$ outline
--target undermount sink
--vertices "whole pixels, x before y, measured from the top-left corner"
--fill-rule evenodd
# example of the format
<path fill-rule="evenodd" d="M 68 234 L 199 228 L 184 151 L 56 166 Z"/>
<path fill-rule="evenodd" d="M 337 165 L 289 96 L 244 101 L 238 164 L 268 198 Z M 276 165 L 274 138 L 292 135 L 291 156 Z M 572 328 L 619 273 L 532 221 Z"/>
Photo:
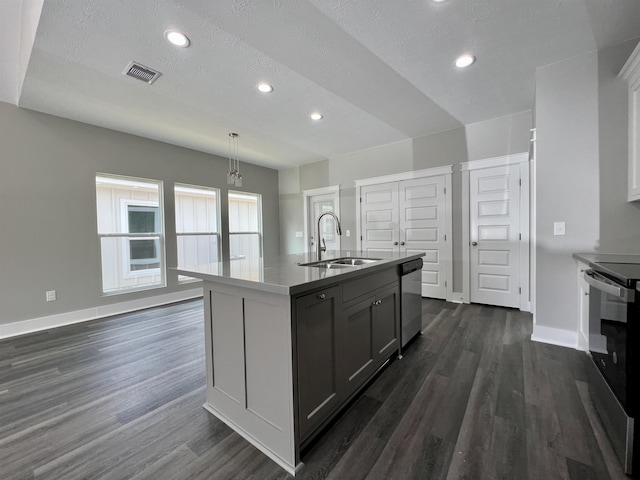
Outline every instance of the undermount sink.
<path fill-rule="evenodd" d="M 299 266 L 312 267 L 332 269 L 345 268 L 351 267 L 353 265 L 342 264 L 338 264 L 330 262 L 321 261 L 319 262 L 313 262 L 305 264 L 298 264 Z"/>
<path fill-rule="evenodd" d="M 373 263 L 378 261 L 382 259 L 372 258 L 348 257 L 342 257 L 344 258 L 330 259 L 326 260 L 307 263 L 300 263 L 297 265 L 301 266 L 323 268 L 344 268 L 363 265 Z"/>
<path fill-rule="evenodd" d="M 346 257 L 348 258 L 341 258 L 329 261 L 334 264 L 338 264 L 352 266 L 362 265 L 376 262 L 382 259 L 366 258 Z"/>

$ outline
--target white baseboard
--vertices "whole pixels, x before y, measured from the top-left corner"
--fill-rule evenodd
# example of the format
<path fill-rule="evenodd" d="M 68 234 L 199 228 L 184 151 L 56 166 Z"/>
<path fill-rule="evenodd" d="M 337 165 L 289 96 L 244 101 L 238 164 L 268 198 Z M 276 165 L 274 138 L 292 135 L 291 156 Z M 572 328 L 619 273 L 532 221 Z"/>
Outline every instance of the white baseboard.
<path fill-rule="evenodd" d="M 587 351 L 589 350 L 589 344 L 588 340 L 582 332 L 580 332 L 578 336 L 578 345 L 579 345 L 578 349 L 586 352 Z"/>
<path fill-rule="evenodd" d="M 537 325 L 534 324 L 531 339 L 533 341 L 571 348 L 582 350 L 579 344 L 577 332 L 569 330 L 555 328 Z"/>
<path fill-rule="evenodd" d="M 123 302 L 102 306 L 31 319 L 0 325 L 0 339 L 7 338 L 62 326 L 135 311 L 203 296 L 202 286 L 194 289 Z"/>

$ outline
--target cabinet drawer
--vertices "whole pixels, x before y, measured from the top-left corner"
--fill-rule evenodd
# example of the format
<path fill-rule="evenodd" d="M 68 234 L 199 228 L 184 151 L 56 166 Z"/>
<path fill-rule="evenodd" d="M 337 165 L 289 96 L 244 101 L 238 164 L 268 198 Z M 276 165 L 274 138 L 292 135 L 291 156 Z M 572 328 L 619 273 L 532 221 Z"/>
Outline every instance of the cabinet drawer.
<path fill-rule="evenodd" d="M 397 266 L 386 270 L 361 277 L 355 280 L 347 281 L 343 283 L 343 302 L 345 303 L 364 295 L 370 295 L 372 291 L 397 281 L 398 279 Z"/>

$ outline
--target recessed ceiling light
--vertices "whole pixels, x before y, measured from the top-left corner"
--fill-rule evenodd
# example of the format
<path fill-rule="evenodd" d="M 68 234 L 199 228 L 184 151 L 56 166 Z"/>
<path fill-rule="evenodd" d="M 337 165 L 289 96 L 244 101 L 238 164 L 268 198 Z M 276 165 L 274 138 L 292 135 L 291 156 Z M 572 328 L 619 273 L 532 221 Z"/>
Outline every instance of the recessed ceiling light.
<path fill-rule="evenodd" d="M 190 41 L 188 37 L 184 34 L 178 31 L 174 30 L 167 30 L 164 34 L 166 39 L 171 43 L 179 47 L 185 48 L 190 45 Z"/>
<path fill-rule="evenodd" d="M 257 85 L 257 88 L 260 92 L 265 93 L 270 93 L 273 91 L 273 87 L 269 84 L 265 83 L 261 83 Z"/>
<path fill-rule="evenodd" d="M 455 66 L 459 68 L 465 68 L 473 64 L 476 60 L 476 58 L 472 55 L 469 54 L 465 54 L 460 56 L 455 60 Z"/>
<path fill-rule="evenodd" d="M 313 120 L 317 121 L 322 119 L 323 117 L 323 115 L 317 112 L 313 112 L 315 113 L 310 114 L 310 118 Z"/>
<path fill-rule="evenodd" d="M 437 3 L 442 3 L 446 1 L 447 0 L 432 0 L 432 2 Z"/>

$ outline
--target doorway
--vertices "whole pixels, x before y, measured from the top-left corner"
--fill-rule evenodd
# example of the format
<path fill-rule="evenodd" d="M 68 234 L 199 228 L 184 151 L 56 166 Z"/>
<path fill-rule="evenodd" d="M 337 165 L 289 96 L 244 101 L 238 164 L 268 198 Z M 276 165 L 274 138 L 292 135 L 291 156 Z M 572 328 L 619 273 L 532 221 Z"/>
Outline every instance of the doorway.
<path fill-rule="evenodd" d="M 326 212 L 334 212 L 340 219 L 339 185 L 307 190 L 303 191 L 305 211 L 304 212 L 304 226 L 305 252 L 311 252 L 315 251 L 317 242 L 324 239 L 328 251 L 334 250 L 338 252 L 341 248 L 340 236 L 336 232 L 335 220 L 330 216 L 326 216 L 322 221 L 320 227 L 320 232 L 317 232 L 317 222 L 320 215 Z"/>
<path fill-rule="evenodd" d="M 373 257 L 385 253 L 415 254 L 424 253 L 423 259 L 424 263 L 421 275 L 421 288 L 423 297 L 446 299 L 450 298 L 452 273 L 452 237 L 451 166 L 435 168 L 356 181 L 356 197 L 360 200 L 357 214 L 359 247 L 362 252 Z"/>
<path fill-rule="evenodd" d="M 477 303 L 517 308 L 524 311 L 530 311 L 529 282 L 529 165 L 527 153 L 470 162 L 462 164 L 463 188 L 467 198 L 463 198 L 464 215 L 463 234 L 463 277 L 464 287 L 463 300 L 467 303 Z"/>

